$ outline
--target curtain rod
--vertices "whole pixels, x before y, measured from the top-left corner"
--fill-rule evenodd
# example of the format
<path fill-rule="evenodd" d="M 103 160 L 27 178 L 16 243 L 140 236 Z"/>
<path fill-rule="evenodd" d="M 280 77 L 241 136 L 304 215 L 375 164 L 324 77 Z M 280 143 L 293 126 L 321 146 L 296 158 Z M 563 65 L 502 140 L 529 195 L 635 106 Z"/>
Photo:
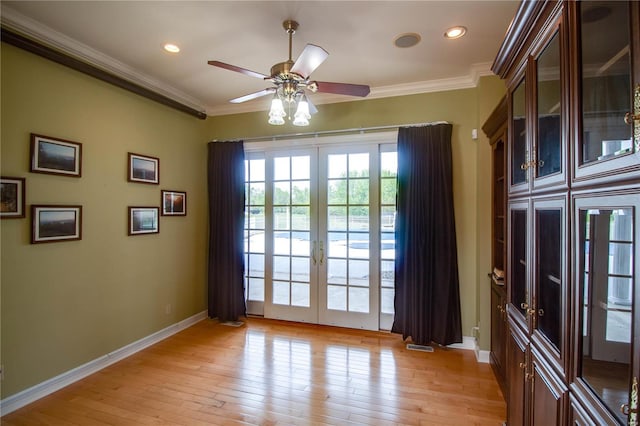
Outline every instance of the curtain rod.
<path fill-rule="evenodd" d="M 450 124 L 446 121 L 433 121 L 435 122 L 430 122 L 406 124 L 397 125 L 377 126 L 345 129 L 298 133 L 283 134 L 268 136 L 252 137 L 232 139 L 235 141 L 253 142 L 260 141 L 266 141 L 270 140 L 275 141 L 281 139 L 288 139 L 296 137 L 316 137 L 322 135 L 349 133 L 361 133 L 373 131 L 378 131 L 396 129 L 403 127 L 421 127 L 442 124 Z M 211 142 L 223 142 L 218 140 L 214 140 Z"/>

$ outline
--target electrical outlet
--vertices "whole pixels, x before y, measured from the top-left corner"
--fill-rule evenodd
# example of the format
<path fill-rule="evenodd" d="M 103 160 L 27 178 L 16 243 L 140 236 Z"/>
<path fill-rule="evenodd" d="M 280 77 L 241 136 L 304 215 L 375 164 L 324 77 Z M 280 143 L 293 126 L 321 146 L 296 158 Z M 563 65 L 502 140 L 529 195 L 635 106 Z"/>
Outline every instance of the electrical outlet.
<path fill-rule="evenodd" d="M 166 304 L 165 309 L 165 314 L 167 314 L 167 315 L 171 313 L 172 308 L 171 304 Z"/>

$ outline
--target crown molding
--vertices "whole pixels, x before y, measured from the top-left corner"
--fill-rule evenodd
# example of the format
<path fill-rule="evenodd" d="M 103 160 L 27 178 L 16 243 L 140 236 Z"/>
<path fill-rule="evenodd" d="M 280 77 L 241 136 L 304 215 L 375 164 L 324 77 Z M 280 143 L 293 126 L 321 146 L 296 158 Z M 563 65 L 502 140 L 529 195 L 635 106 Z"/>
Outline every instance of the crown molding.
<path fill-rule="evenodd" d="M 196 110 L 202 111 L 205 109 L 200 101 L 167 84 L 143 74 L 127 65 L 80 42 L 50 28 L 32 19 L 21 14 L 5 4 L 2 8 L 2 14 L 0 21 L 4 27 L 64 54 L 143 87 L 186 105 Z"/>

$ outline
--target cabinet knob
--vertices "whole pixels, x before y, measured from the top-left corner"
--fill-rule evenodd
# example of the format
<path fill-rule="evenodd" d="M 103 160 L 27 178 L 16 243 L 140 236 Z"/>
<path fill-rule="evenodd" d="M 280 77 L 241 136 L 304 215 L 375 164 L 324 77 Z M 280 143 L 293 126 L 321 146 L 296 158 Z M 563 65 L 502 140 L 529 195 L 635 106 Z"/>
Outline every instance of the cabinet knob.
<path fill-rule="evenodd" d="M 634 124 L 634 121 L 639 120 L 640 120 L 640 114 L 633 114 L 629 112 L 627 112 L 624 117 L 624 121 L 627 125 L 631 125 Z"/>
<path fill-rule="evenodd" d="M 539 309 L 538 312 L 538 316 L 542 316 L 540 317 L 544 316 L 544 311 L 543 309 Z"/>
<path fill-rule="evenodd" d="M 526 367 L 526 363 L 522 362 L 520 362 L 518 366 L 520 367 L 518 368 L 525 369 Z"/>
<path fill-rule="evenodd" d="M 527 308 L 527 313 L 530 317 L 531 316 L 535 315 L 536 312 L 535 309 L 533 309 L 529 308 L 528 310 Z"/>
<path fill-rule="evenodd" d="M 520 305 L 520 306 L 522 310 L 526 310 L 530 307 L 529 306 L 526 302 L 522 302 Z"/>
<path fill-rule="evenodd" d="M 628 403 L 627 403 L 620 405 L 620 411 L 624 416 L 628 416 L 630 413 L 630 407 Z"/>

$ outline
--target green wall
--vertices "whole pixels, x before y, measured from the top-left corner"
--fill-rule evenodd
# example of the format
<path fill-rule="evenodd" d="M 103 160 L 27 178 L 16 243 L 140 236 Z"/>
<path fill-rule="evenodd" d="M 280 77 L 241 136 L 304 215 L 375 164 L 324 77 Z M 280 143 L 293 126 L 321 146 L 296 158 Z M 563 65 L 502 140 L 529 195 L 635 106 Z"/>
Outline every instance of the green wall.
<path fill-rule="evenodd" d="M 207 245 L 206 160 L 206 122 L 176 111 L 3 43 L 1 57 L 1 175 L 26 177 L 27 218 L 1 221 L 1 359 L 5 372 L 1 385 L 4 398 L 129 344 L 206 309 L 206 249 Z M 82 241 L 30 245 L 30 204 L 79 204 L 83 206 Z M 82 178 L 29 173 L 29 136 L 31 132 L 82 143 Z M 127 237 L 127 205 L 160 206 L 160 189 L 184 190 L 188 193 L 188 215 L 184 217 L 160 217 L 160 234 Z M 160 185 L 127 183 L 127 151 L 160 158 Z"/>
<path fill-rule="evenodd" d="M 206 309 L 206 252 L 207 248 L 206 141 L 301 132 L 292 126 L 271 126 L 266 123 L 266 112 L 220 116 L 201 121 L 3 43 L 1 54 L 1 175 L 27 178 L 27 208 L 32 204 L 83 204 L 83 237 L 82 241 L 30 245 L 30 218 L 0 221 L 1 265 L 1 360 L 5 373 L 0 392 L 3 399 L 117 349 Z M 480 349 L 489 349 L 489 289 L 486 273 L 490 271 L 490 147 L 480 128 L 504 93 L 504 84 L 497 77 L 482 77 L 477 88 L 317 106 L 319 111 L 305 132 L 447 120 L 453 124 L 454 197 L 459 258 L 463 335 L 473 335 L 472 327 L 480 324 Z M 79 178 L 29 173 L 29 136 L 31 132 L 83 143 L 83 176 Z M 160 188 L 188 191 L 188 217 L 162 217 L 158 235 L 127 237 L 127 205 L 160 206 Z M 160 185 L 129 184 L 126 179 L 127 151 L 160 157 Z M 479 140 L 471 140 L 471 129 L 478 129 Z"/>
<path fill-rule="evenodd" d="M 481 131 L 482 125 L 506 91 L 503 81 L 496 77 L 483 77 L 476 88 L 333 104 L 318 105 L 318 114 L 313 116 L 309 127 L 299 128 L 288 123 L 282 126 L 267 125 L 267 111 L 211 117 L 207 120 L 211 137 L 220 140 L 319 131 L 440 121 L 447 121 L 453 124 L 452 144 L 453 148 L 453 181 L 461 297 L 463 335 L 474 336 L 473 326 L 480 325 L 478 337 L 481 350 L 488 350 L 490 345 L 490 290 L 487 273 L 491 271 L 490 242 L 491 177 L 490 173 L 491 151 L 487 138 Z M 472 129 L 478 129 L 478 140 L 471 140 Z"/>

